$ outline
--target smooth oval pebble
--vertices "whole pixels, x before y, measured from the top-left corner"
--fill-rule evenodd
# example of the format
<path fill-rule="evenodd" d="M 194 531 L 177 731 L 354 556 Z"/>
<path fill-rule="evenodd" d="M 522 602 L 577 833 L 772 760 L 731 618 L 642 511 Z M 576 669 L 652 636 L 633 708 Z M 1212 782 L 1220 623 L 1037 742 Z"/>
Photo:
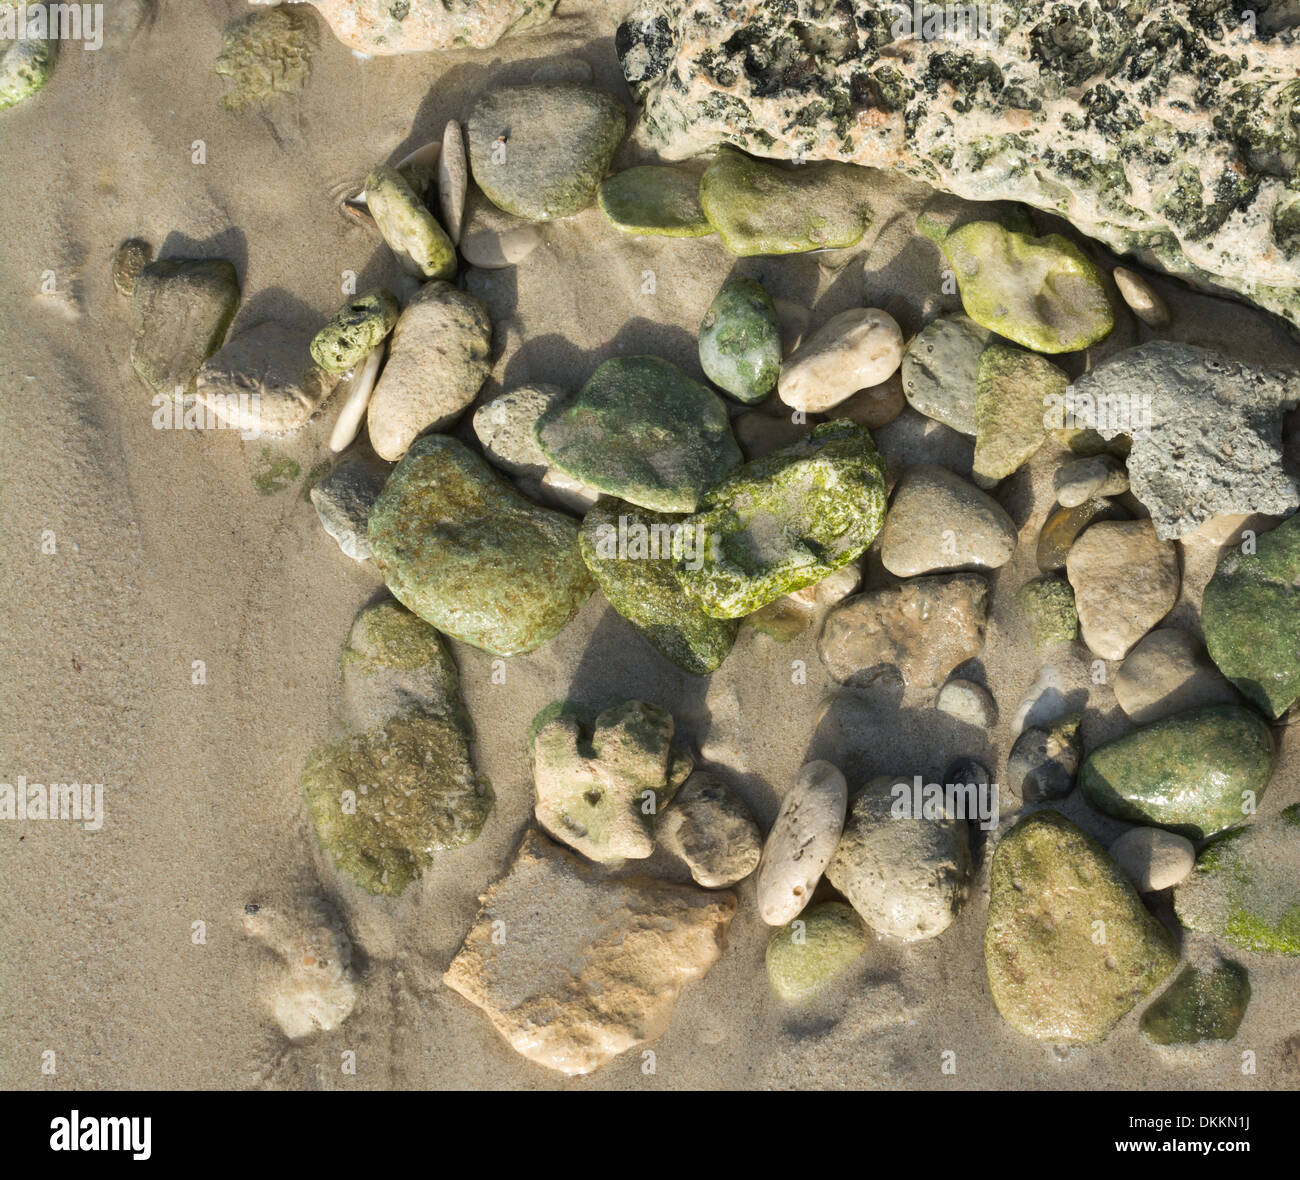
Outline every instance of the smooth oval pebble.
<path fill-rule="evenodd" d="M 991 693 L 980 684 L 963 678 L 954 678 L 946 683 L 940 691 L 936 700 L 936 709 L 975 728 L 990 729 L 996 720 L 996 705 Z"/>
<path fill-rule="evenodd" d="M 450 120 L 444 129 L 442 147 L 437 163 L 438 197 L 444 227 L 453 244 L 459 245 L 463 223 L 468 181 L 468 166 L 461 126 L 456 120 Z"/>
<path fill-rule="evenodd" d="M 843 829 L 847 804 L 847 783 L 842 773 L 830 763 L 818 760 L 804 764 L 785 798 L 764 846 L 756 877 L 758 908 L 764 923 L 779 927 L 793 920 L 805 908 L 837 845 Z"/>
<path fill-rule="evenodd" d="M 1100 454 L 1063 463 L 1054 474 L 1054 487 L 1058 503 L 1067 508 L 1078 507 L 1094 497 L 1106 497 L 1119 495 L 1129 490 L 1129 477 L 1124 463 L 1110 455 Z"/>
<path fill-rule="evenodd" d="M 1183 836 L 1157 828 L 1139 827 L 1125 832 L 1110 845 L 1110 854 L 1123 872 L 1141 892 L 1155 892 L 1177 885 L 1189 875 L 1195 862 L 1194 845 Z"/>
<path fill-rule="evenodd" d="M 833 317 L 802 344 L 783 365 L 778 383 L 779 398 L 790 407 L 808 412 L 822 412 L 844 401 L 858 391 L 882 384 L 898 369 L 902 359 L 904 343 L 900 328 L 892 316 L 878 308 L 856 308 Z"/>
<path fill-rule="evenodd" d="M 1116 267 L 1112 272 L 1112 277 L 1124 301 L 1135 314 L 1149 326 L 1159 328 L 1167 326 L 1171 320 L 1166 303 L 1140 275 L 1123 267 Z"/>

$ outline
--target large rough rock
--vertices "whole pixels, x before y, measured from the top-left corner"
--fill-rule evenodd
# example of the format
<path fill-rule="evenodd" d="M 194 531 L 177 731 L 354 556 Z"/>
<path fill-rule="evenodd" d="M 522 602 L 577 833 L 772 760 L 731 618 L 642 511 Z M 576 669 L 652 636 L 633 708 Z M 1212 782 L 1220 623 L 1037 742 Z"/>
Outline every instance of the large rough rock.
<path fill-rule="evenodd" d="M 985 956 L 991 996 L 1005 1020 L 1028 1037 L 1057 1042 L 1090 1043 L 1098 1041 L 1145 995 L 1154 990 L 1176 965 L 1179 958 L 1171 935 L 1144 907 L 1136 892 L 1099 845 L 1055 811 L 1040 811 L 1019 822 L 999 843 L 992 863 Z"/>
<path fill-rule="evenodd" d="M 541 1065 L 569 1075 L 588 1074 L 625 1051 L 661 1035 L 670 1024 L 674 1006 L 684 984 L 704 976 L 725 948 L 725 933 L 737 906 L 735 895 L 641 877 L 609 877 L 530 830 L 506 875 L 484 893 L 476 922 L 443 978 L 446 984 L 483 1011 L 516 1052 Z"/>
<path fill-rule="evenodd" d="M 1149 510 L 1159 538 L 1167 540 L 1184 536 L 1218 515 L 1257 513 L 1284 515 L 1300 505 L 1300 491 L 1282 466 L 1282 415 L 1300 401 L 1300 370 L 1254 366 L 1213 351 L 1172 341 L 1153 341 L 1119 353 L 1077 381 L 1070 402 L 1076 423 L 1093 426 L 1106 439 L 1125 433 L 1133 439 L 1127 467 L 1134 496 Z"/>
<path fill-rule="evenodd" d="M 1292 180 L 1299 150 L 1290 99 L 1300 35 L 1293 27 L 1277 31 L 1268 18 L 1243 23 L 1232 6 L 1157 0 L 1144 4 L 1058 4 L 1044 0 L 956 11 L 987 18 L 963 35 L 933 36 L 914 29 L 912 0 L 850 0 L 831 6 L 820 0 L 641 0 L 620 26 L 615 42 L 626 80 L 643 106 L 642 139 L 666 158 L 683 158 L 725 142 L 764 157 L 841 160 L 898 170 L 969 200 L 1013 199 L 1058 214 L 1105 244 L 1209 288 L 1235 292 L 1300 324 L 1300 200 Z"/>
<path fill-rule="evenodd" d="M 548 21 L 558 0 L 305 0 L 316 7 L 341 42 L 361 54 L 380 56 L 440 49 L 489 47 L 507 35 Z M 251 0 L 255 3 L 268 4 L 278 0 Z"/>

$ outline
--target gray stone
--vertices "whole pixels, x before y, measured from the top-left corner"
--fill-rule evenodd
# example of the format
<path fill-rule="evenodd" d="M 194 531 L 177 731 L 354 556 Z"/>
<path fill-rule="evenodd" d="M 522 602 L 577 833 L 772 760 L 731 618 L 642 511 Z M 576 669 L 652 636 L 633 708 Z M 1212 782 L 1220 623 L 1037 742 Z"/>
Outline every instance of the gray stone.
<path fill-rule="evenodd" d="M 1065 507 L 1078 507 L 1093 498 L 1119 495 L 1129 490 L 1129 478 L 1124 464 L 1112 456 L 1101 454 L 1064 463 L 1054 474 L 1054 486 L 1058 503 Z"/>
<path fill-rule="evenodd" d="M 436 50 L 490 47 L 507 35 L 547 22 L 557 0 L 474 0 L 449 4 L 446 0 L 395 0 L 391 3 L 378 0 L 306 0 L 314 4 L 340 41 L 351 49 L 368 57 Z M 270 0 L 253 0 L 264 4 Z"/>
<path fill-rule="evenodd" d="M 807 905 L 841 837 L 847 802 L 847 785 L 843 774 L 827 761 L 815 760 L 805 764 L 782 801 L 781 807 L 766 839 L 757 872 L 756 886 L 759 915 L 766 924 L 780 927 L 793 920 Z"/>
<path fill-rule="evenodd" d="M 1049 727 L 1031 727 L 1023 731 L 1015 741 L 1008 758 L 1008 785 L 1028 803 L 1062 798 L 1072 790 L 1082 755 L 1082 745 L 1079 733 L 1080 723 L 1078 717 L 1069 717 L 1057 721 Z"/>
<path fill-rule="evenodd" d="M 1159 628 L 1149 633 L 1132 648 L 1114 678 L 1113 687 L 1116 699 L 1130 719 L 1138 724 L 1146 724 L 1173 713 L 1202 706 L 1239 703 L 1237 695 L 1206 653 L 1204 646 L 1191 634 L 1175 628 Z"/>
<path fill-rule="evenodd" d="M 1096 429 L 1105 439 L 1127 433 L 1133 440 L 1127 466 L 1134 496 L 1147 508 L 1161 540 L 1175 539 L 1191 532 L 1214 516 L 1238 513 L 1288 514 L 1300 504 L 1300 491 L 1282 465 L 1282 415 L 1300 402 L 1300 370 L 1258 367 L 1212 351 L 1172 341 L 1154 341 L 1120 353 L 1075 382 L 1073 397 L 1078 421 L 1080 406 L 1097 414 Z"/>
<path fill-rule="evenodd" d="M 935 707 L 940 711 L 964 723 L 980 729 L 989 730 L 995 724 L 997 713 L 996 704 L 989 690 L 976 682 L 960 678 L 954 678 L 943 685 L 937 697 Z"/>
<path fill-rule="evenodd" d="M 323 528 L 337 543 L 345 555 L 357 561 L 369 560 L 371 556 L 367 530 L 370 513 L 383 488 L 391 469 L 368 449 L 359 446 L 352 449 L 339 458 L 332 469 L 311 488 L 310 497 Z"/>
<path fill-rule="evenodd" d="M 762 837 L 752 815 L 742 799 L 717 776 L 700 770 L 692 776 L 675 796 L 670 806 L 658 821 L 657 831 L 661 845 L 686 862 L 696 883 L 709 888 L 727 887 L 738 882 L 753 872 L 759 863 L 762 847 Z"/>
<path fill-rule="evenodd" d="M 557 386 L 543 383 L 532 383 L 516 387 L 479 406 L 473 416 L 473 428 L 487 458 L 499 467 L 513 475 L 542 478 L 551 465 L 537 443 L 533 432 L 537 421 L 545 412 L 568 397 L 567 391 Z"/>
<path fill-rule="evenodd" d="M 1191 841 L 1180 835 L 1154 827 L 1139 827 L 1128 830 L 1113 842 L 1109 850 L 1111 856 L 1140 892 L 1155 892 L 1177 885 L 1187 877 L 1194 865 L 1195 851 Z"/>
<path fill-rule="evenodd" d="M 979 356 L 993 334 L 964 315 L 940 317 L 926 325 L 911 342 L 902 360 L 903 393 L 910 405 L 920 413 L 968 436 L 975 436 L 976 381 Z"/>

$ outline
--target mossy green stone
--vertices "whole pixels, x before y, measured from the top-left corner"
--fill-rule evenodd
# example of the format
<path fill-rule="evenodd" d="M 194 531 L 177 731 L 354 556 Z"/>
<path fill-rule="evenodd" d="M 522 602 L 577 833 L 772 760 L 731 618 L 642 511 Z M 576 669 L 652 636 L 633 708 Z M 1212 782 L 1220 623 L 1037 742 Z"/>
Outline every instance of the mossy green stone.
<path fill-rule="evenodd" d="M 395 295 L 383 288 L 376 288 L 351 299 L 341 306 L 313 338 L 310 348 L 311 354 L 318 364 L 329 372 L 342 373 L 357 365 L 388 336 L 401 314 L 401 306 Z"/>
<path fill-rule="evenodd" d="M 1147 1039 L 1158 1045 L 1194 1044 L 1209 1040 L 1230 1041 L 1235 1035 L 1249 1003 L 1251 992 L 1247 969 L 1234 962 L 1224 962 L 1205 972 L 1193 966 L 1187 966 L 1142 1015 L 1139 1026 Z"/>
<path fill-rule="evenodd" d="M 498 656 L 532 651 L 560 632 L 595 588 L 578 549 L 577 524 L 566 515 L 536 506 L 498 476 L 480 457 L 450 436 L 431 434 L 417 438 L 390 477 L 371 514 L 367 531 L 373 558 L 397 600 L 444 633 Z"/>
<path fill-rule="evenodd" d="M 240 294 L 234 265 L 223 259 L 167 259 L 146 264 L 137 276 L 132 293 L 132 318 L 131 360 L 138 374 L 156 393 L 170 396 L 193 392 L 200 367 L 221 347 L 238 306 Z"/>
<path fill-rule="evenodd" d="M 370 173 L 365 182 L 366 204 L 381 235 L 405 271 L 422 280 L 434 279 L 451 280 L 457 273 L 457 257 L 454 245 L 405 175 L 392 167 L 379 166 Z"/>
<path fill-rule="evenodd" d="M 12 42 L 0 49 L 0 110 L 13 106 L 41 90 L 52 75 L 58 52 L 58 40 L 23 39 Z"/>
<path fill-rule="evenodd" d="M 591 204 L 626 130 L 626 113 L 615 97 L 592 86 L 573 82 L 554 82 L 512 87 L 493 87 L 474 105 L 466 124 L 469 163 L 474 180 L 488 200 L 506 212 L 537 222 L 574 216 Z"/>
<path fill-rule="evenodd" d="M 1067 374 L 1041 356 L 995 342 L 989 344 L 980 355 L 977 368 L 975 413 L 976 441 L 973 470 L 976 475 L 989 480 L 999 480 L 1013 473 L 1033 456 L 1046 439 L 1045 417 L 1053 399 L 1062 397 L 1070 384 Z"/>
<path fill-rule="evenodd" d="M 1045 809 L 1019 821 L 998 843 L 991 868 L 989 909 L 984 948 L 991 996 L 1004 1019 L 1019 1032 L 1039 1040 L 1068 1043 L 1091 1043 L 1101 1040 L 1141 998 L 1155 989 L 1172 971 L 1179 960 L 1171 934 L 1146 910 L 1133 887 L 1099 845 L 1059 813 Z"/>
<path fill-rule="evenodd" d="M 1010 230 L 993 221 L 967 223 L 946 236 L 942 246 L 952 265 L 966 314 L 984 327 L 1037 352 L 1058 353 L 1080 350 L 1103 339 L 1113 329 L 1114 315 L 1098 270 L 1072 242 L 1058 234 L 1035 237 Z"/>
<path fill-rule="evenodd" d="M 491 786 L 475 772 L 470 756 L 467 731 L 457 720 L 418 712 L 393 717 L 375 729 L 353 734 L 314 750 L 302 774 L 302 784 L 320 843 L 337 868 L 370 893 L 394 895 L 403 891 L 432 861 L 434 852 L 464 846 L 477 837 L 492 807 Z"/>
<path fill-rule="evenodd" d="M 711 618 L 686 596 L 673 572 L 674 556 L 693 549 L 697 539 L 683 530 L 681 518 L 655 513 L 614 498 L 602 497 L 585 517 L 578 537 L 582 556 L 612 608 L 635 625 L 658 650 L 688 672 L 703 675 L 717 669 L 732 648 L 739 622 Z"/>
<path fill-rule="evenodd" d="M 1269 715 L 1277 719 L 1300 698 L 1300 513 L 1257 538 L 1254 553 L 1246 554 L 1236 547 L 1224 556 L 1203 594 L 1202 621 L 1207 649 L 1220 670 L 1243 693 Z"/>
<path fill-rule="evenodd" d="M 659 357 L 637 356 L 604 361 L 575 397 L 552 407 L 540 416 L 534 427 L 534 438 L 553 466 L 588 487 L 655 511 L 677 513 L 694 511 L 701 495 L 741 462 L 741 452 L 733 437 L 725 405 L 717 394 Z"/>
<path fill-rule="evenodd" d="M 700 181 L 700 198 L 705 214 L 729 252 L 740 256 L 793 254 L 826 248 L 846 248 L 860 241 L 872 217 L 865 199 L 865 170 L 834 161 L 783 166 L 749 157 L 734 148 L 723 146 Z"/>
<path fill-rule="evenodd" d="M 885 517 L 886 495 L 883 462 L 867 429 L 843 419 L 820 424 L 794 444 L 746 464 L 709 491 L 687 524 L 705 538 L 702 563 L 677 562 L 677 577 L 687 592 L 710 615 L 719 618 L 745 617 L 781 596 L 813 584 L 860 557 L 878 533 Z"/>
<path fill-rule="evenodd" d="M 703 212 L 699 198 L 700 174 L 683 166 L 643 165 L 614 174 L 601 183 L 598 193 L 598 204 L 605 217 L 617 228 L 628 233 L 675 237 L 702 237 L 714 232 Z"/>
<path fill-rule="evenodd" d="M 766 967 L 771 988 L 780 999 L 788 1003 L 797 1004 L 809 1001 L 836 979 L 864 954 L 869 945 L 869 939 L 862 922 L 851 907 L 839 902 L 826 902 L 809 906 L 796 920 L 772 932 L 766 951 Z"/>
<path fill-rule="evenodd" d="M 1300 804 L 1294 804 L 1272 819 L 1260 819 L 1224 834 L 1201 852 L 1191 876 L 1174 890 L 1174 903 L 1179 920 L 1190 930 L 1214 936 L 1236 946 L 1256 952 L 1294 956 L 1300 954 Z"/>
<path fill-rule="evenodd" d="M 1090 804 L 1106 813 L 1131 822 L 1164 826 L 1196 841 L 1241 823 L 1263 796 L 1273 768 L 1274 746 L 1268 726 L 1253 712 L 1237 705 L 1202 707 L 1177 713 L 1096 748 L 1084 759 L 1078 782 Z"/>
<path fill-rule="evenodd" d="M 738 276 L 726 281 L 713 300 L 700 326 L 698 344 L 701 367 L 710 381 L 743 403 L 752 404 L 764 400 L 778 381 L 782 356 L 780 325 L 772 298 L 758 281 Z"/>
<path fill-rule="evenodd" d="M 1043 650 L 1074 641 L 1078 632 L 1078 620 L 1073 590 L 1066 578 L 1058 574 L 1051 574 L 1028 581 L 1016 593 L 1015 602 L 1028 627 L 1035 646 Z"/>

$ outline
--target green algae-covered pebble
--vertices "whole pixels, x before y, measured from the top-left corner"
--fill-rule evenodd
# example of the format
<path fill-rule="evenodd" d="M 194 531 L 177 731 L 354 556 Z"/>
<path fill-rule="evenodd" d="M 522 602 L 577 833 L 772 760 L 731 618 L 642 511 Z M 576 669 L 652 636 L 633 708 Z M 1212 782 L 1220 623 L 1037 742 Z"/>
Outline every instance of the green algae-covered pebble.
<path fill-rule="evenodd" d="M 1114 317 L 1099 271 L 1072 242 L 1056 233 L 1037 238 L 1007 229 L 995 222 L 985 221 L 963 225 L 944 238 L 943 247 L 952 266 L 966 313 L 979 324 L 1027 348 L 1048 354 L 1076 351 L 1101 340 L 1113 329 Z"/>
<path fill-rule="evenodd" d="M 45 86 L 53 72 L 58 50 L 57 40 L 22 39 L 14 41 L 0 50 L 0 110 L 10 107 L 35 94 Z"/>
<path fill-rule="evenodd" d="M 703 212 L 699 198 L 700 174 L 682 166 L 642 165 L 615 174 L 602 181 L 598 193 L 598 204 L 603 214 L 616 228 L 629 233 L 676 237 L 697 237 L 710 235 L 714 232 Z"/>
<path fill-rule="evenodd" d="M 673 572 L 675 557 L 695 558 L 698 536 L 684 527 L 681 518 L 655 513 L 614 498 L 602 497 L 585 516 L 578 538 L 582 554 L 599 587 L 616 611 L 635 625 L 658 650 L 688 672 L 702 675 L 714 671 L 731 651 L 739 622 L 711 618 L 686 596 Z"/>
<path fill-rule="evenodd" d="M 1144 907 L 1139 896 L 1102 847 L 1059 813 L 1044 809 L 1020 821 L 998 842 L 990 874 L 990 899 L 984 947 L 990 993 L 1002 1017 L 1019 1032 L 1040 1040 L 1071 1043 L 1099 1042 L 1128 1011 L 1172 972 L 1179 959 L 1171 935 Z"/>
<path fill-rule="evenodd" d="M 738 276 L 726 281 L 713 300 L 700 326 L 698 344 L 701 367 L 710 381 L 742 402 L 749 404 L 760 402 L 771 392 L 779 377 L 782 353 L 779 321 L 772 298 L 758 281 Z"/>
<path fill-rule="evenodd" d="M 743 465 L 705 495 L 698 512 L 686 522 L 704 539 L 702 562 L 677 562 L 678 580 L 707 613 L 720 619 L 747 616 L 780 596 L 813 584 L 860 557 L 878 533 L 885 516 L 886 496 L 883 462 L 867 429 L 845 419 L 820 424 L 796 443 Z"/>
<path fill-rule="evenodd" d="M 1300 696 L 1300 547 L 1300 513 L 1258 537 L 1252 554 L 1233 548 L 1223 558 L 1203 594 L 1202 621 L 1208 652 L 1219 668 L 1241 692 L 1273 718 L 1280 717 Z"/>
<path fill-rule="evenodd" d="M 1063 397 L 1069 385 L 1068 374 L 1041 356 L 995 342 L 989 344 L 980 355 L 977 367 L 975 412 L 976 442 L 972 471 L 986 480 L 999 480 L 1011 474 L 1032 457 L 1046 439 L 1045 416 L 1054 399 Z"/>
<path fill-rule="evenodd" d="M 725 405 L 716 393 L 690 378 L 666 360 L 651 355 L 612 359 L 602 363 L 576 396 L 545 411 L 534 426 L 534 438 L 554 467 L 588 487 L 656 511 L 675 513 L 694 511 L 701 495 L 741 462 L 741 453 L 733 437 Z"/>
<path fill-rule="evenodd" d="M 1231 1040 L 1239 1027 L 1249 1002 L 1251 991 L 1247 969 L 1234 962 L 1222 962 L 1207 971 L 1188 965 L 1142 1015 L 1139 1026 L 1147 1039 L 1158 1045 L 1176 1045 L 1193 1044 L 1209 1040 Z"/>
<path fill-rule="evenodd" d="M 1293 956 L 1300 955 L 1300 804 L 1294 804 L 1271 819 L 1260 819 L 1224 834 L 1201 852 L 1191 875 L 1174 890 L 1175 911 L 1186 928 L 1216 937 L 1241 948 L 1258 952 Z"/>
<path fill-rule="evenodd" d="M 1251 710 L 1233 705 L 1198 708 L 1175 714 L 1093 749 L 1080 769 L 1079 784 L 1087 800 L 1101 811 L 1131 822 L 1160 825 L 1198 841 L 1244 821 L 1265 791 L 1273 768 L 1274 746 L 1268 726 Z"/>
<path fill-rule="evenodd" d="M 316 749 L 309 758 L 301 780 L 320 843 L 336 866 L 370 893 L 394 895 L 403 891 L 432 861 L 434 852 L 466 845 L 478 836 L 493 804 L 491 788 L 475 771 L 470 757 L 467 731 L 458 720 L 416 712 L 395 716 L 377 728 L 354 734 Z"/>
<path fill-rule="evenodd" d="M 221 98 L 222 107 L 238 113 L 253 105 L 268 103 L 279 95 L 293 92 L 304 85 L 310 71 L 310 57 L 318 42 L 316 18 L 310 13 L 281 6 L 251 14 L 232 24 L 225 33 L 222 50 L 215 63 L 215 72 L 231 81 L 231 90 Z"/>
<path fill-rule="evenodd" d="M 493 88 L 477 101 L 465 125 L 472 177 L 488 200 L 505 212 L 538 222 L 573 216 L 591 204 L 626 129 L 626 113 L 615 97 L 592 86 L 574 82 L 558 82 Z"/>
<path fill-rule="evenodd" d="M 870 222 L 870 211 L 864 196 L 864 172 L 851 165 L 835 162 L 820 162 L 788 167 L 754 159 L 733 148 L 723 146 L 700 181 L 700 198 L 705 214 L 728 251 L 739 256 L 791 254 L 826 248 L 844 248 L 858 243 Z"/>
<path fill-rule="evenodd" d="M 766 953 L 766 967 L 771 988 L 782 1001 L 795 1004 L 807 1002 L 836 979 L 865 953 L 870 942 L 862 922 L 851 907 L 840 902 L 826 902 L 810 906 L 794 921 L 774 931 L 770 938 Z"/>
<path fill-rule="evenodd" d="M 373 558 L 397 600 L 444 633 L 498 656 L 532 651 L 560 632 L 595 588 L 578 549 L 576 523 L 566 515 L 533 504 L 502 479 L 479 456 L 449 436 L 431 434 L 417 438 L 390 477 L 371 514 L 367 531 Z"/>
<path fill-rule="evenodd" d="M 396 169 L 381 165 L 371 172 L 365 181 L 365 195 L 368 208 L 382 237 L 406 272 L 418 278 L 452 280 L 457 270 L 456 251 L 448 236 L 405 176 Z"/>
<path fill-rule="evenodd" d="M 314 338 L 310 347 L 311 354 L 320 366 L 330 372 L 341 373 L 353 368 L 387 337 L 400 316 L 401 307 L 396 297 L 385 288 L 376 288 L 352 299 L 340 307 Z"/>
<path fill-rule="evenodd" d="M 1035 646 L 1044 650 L 1061 644 L 1073 642 L 1078 632 L 1078 620 L 1073 590 L 1066 578 L 1058 574 L 1050 574 L 1026 582 L 1016 593 L 1015 602 L 1028 627 Z"/>

